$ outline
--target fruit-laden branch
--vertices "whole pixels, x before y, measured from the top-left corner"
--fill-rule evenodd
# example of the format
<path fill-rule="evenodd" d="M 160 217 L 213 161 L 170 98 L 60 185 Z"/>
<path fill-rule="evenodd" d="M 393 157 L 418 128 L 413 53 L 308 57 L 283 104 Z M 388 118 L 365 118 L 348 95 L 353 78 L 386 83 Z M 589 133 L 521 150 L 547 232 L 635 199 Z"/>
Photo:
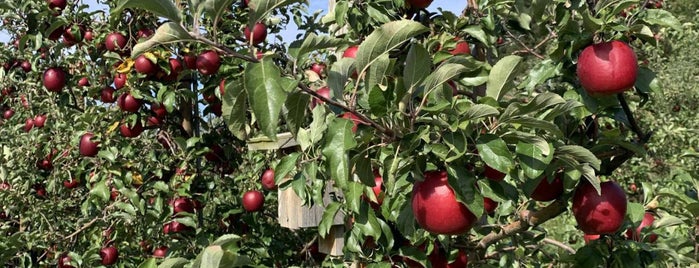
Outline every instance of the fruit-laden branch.
<path fill-rule="evenodd" d="M 482 238 L 476 247 L 483 250 L 498 241 L 521 232 L 527 231 L 530 227 L 539 225 L 551 219 L 556 217 L 566 211 L 567 207 L 567 202 L 563 200 L 557 200 L 538 211 L 525 210 L 520 213 L 521 219 L 502 227 L 500 231 L 491 233 Z"/>
<path fill-rule="evenodd" d="M 189 34 L 193 37 L 198 41 L 211 46 L 222 52 L 227 55 L 232 57 L 242 59 L 251 62 L 256 62 L 260 61 L 257 58 L 239 53 L 236 52 L 232 50 L 224 45 L 214 42 L 198 34 Z"/>
<path fill-rule="evenodd" d="M 329 98 L 327 98 L 312 90 L 307 86 L 305 84 L 299 83 L 299 86 L 303 92 L 321 100 L 324 102 L 338 107 L 345 111 L 350 113 L 356 116 L 363 122 L 368 124 L 373 127 L 386 136 L 391 139 L 396 139 L 396 133 L 373 120 L 362 114 L 357 112 L 345 105 Z"/>

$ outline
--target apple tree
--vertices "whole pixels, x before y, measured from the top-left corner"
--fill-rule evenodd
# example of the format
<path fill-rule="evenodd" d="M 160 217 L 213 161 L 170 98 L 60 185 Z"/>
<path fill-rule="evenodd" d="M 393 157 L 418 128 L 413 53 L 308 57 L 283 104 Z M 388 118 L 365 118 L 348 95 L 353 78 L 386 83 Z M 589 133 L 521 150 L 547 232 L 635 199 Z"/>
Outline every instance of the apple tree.
<path fill-rule="evenodd" d="M 681 29 L 681 22 L 657 0 L 519 1 L 467 1 L 461 14 L 428 11 L 432 0 L 336 1 L 326 15 L 310 14 L 304 1 L 260 0 L 145 1 L 141 0 L 97 1 L 102 10 L 79 1 L 34 0 L 0 2 L 4 29 L 14 40 L 0 49 L 3 118 L 0 122 L 0 199 L 1 219 L 0 262 L 12 266 L 55 265 L 62 267 L 121 266 L 125 267 L 342 266 L 352 263 L 377 267 L 464 267 L 532 265 L 544 264 L 637 267 L 660 263 L 668 265 L 697 262 L 695 258 L 675 253 L 653 232 L 679 223 L 653 201 L 628 199 L 625 182 L 616 179 L 626 162 L 644 156 L 653 133 L 634 119 L 645 102 L 662 91 L 652 69 L 643 64 L 648 48 L 664 46 L 657 34 Z M 326 206 L 317 227 L 290 231 L 280 227 L 276 217 L 277 189 L 291 189 L 307 205 Z M 343 257 L 318 254 L 316 241 L 331 234 L 336 216 L 344 218 Z M 274 143 L 290 135 L 297 146 L 266 151 L 252 150 L 252 143 Z M 281 40 L 279 31 L 296 23 L 301 31 L 295 40 Z M 336 192 L 326 202 L 329 187 Z"/>

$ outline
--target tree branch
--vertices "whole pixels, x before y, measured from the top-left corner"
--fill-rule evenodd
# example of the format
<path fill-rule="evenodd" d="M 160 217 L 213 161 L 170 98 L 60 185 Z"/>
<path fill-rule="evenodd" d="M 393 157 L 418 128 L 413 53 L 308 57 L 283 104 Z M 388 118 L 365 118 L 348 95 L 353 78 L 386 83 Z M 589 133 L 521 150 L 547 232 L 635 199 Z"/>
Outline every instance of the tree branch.
<path fill-rule="evenodd" d="M 500 231 L 491 233 L 482 238 L 480 242 L 477 244 L 477 248 L 483 250 L 500 240 L 525 231 L 529 229 L 530 227 L 539 225 L 561 214 L 567 210 L 567 202 L 563 200 L 557 200 L 538 211 L 525 210 L 520 213 L 521 219 L 502 227 Z"/>

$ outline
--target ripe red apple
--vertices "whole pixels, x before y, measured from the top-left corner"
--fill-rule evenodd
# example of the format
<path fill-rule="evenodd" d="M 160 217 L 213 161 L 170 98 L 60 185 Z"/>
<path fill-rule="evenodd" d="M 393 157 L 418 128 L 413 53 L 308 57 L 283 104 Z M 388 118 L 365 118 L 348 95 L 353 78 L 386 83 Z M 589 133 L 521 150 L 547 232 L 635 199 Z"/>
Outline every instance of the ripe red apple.
<path fill-rule="evenodd" d="M 122 34 L 118 32 L 113 32 L 109 34 L 108 34 L 105 39 L 105 45 L 106 49 L 113 52 L 117 52 L 122 50 L 126 47 L 127 43 L 127 41 L 126 37 Z"/>
<path fill-rule="evenodd" d="M 114 246 L 110 246 L 108 247 L 102 248 L 99 253 L 99 254 L 101 258 L 101 264 L 104 265 L 112 265 L 116 263 L 118 259 L 118 251 Z"/>
<path fill-rule="evenodd" d="M 209 94 L 204 94 L 203 99 L 208 103 L 215 103 L 219 102 L 219 100 L 214 93 L 207 93 Z"/>
<path fill-rule="evenodd" d="M 152 29 L 148 28 L 142 28 L 137 31 L 136 37 L 140 39 L 141 38 L 147 38 L 151 36 L 155 33 Z"/>
<path fill-rule="evenodd" d="M 43 75 L 43 84 L 46 89 L 52 92 L 60 92 L 66 84 L 66 74 L 61 67 L 53 67 L 46 70 Z"/>
<path fill-rule="evenodd" d="M 600 235 L 598 234 L 584 234 L 583 239 L 584 237 L 585 244 L 588 244 L 592 241 L 596 240 L 600 238 Z"/>
<path fill-rule="evenodd" d="M 492 215 L 494 212 L 498 205 L 498 203 L 491 199 L 486 197 L 484 197 L 484 209 L 486 213 L 487 214 Z"/>
<path fill-rule="evenodd" d="M 255 190 L 251 190 L 244 193 L 242 203 L 245 210 L 249 212 L 254 212 L 259 211 L 263 208 L 264 202 L 264 195 L 259 191 Z"/>
<path fill-rule="evenodd" d="M 269 168 L 269 169 L 265 170 L 261 176 L 261 182 L 264 189 L 270 191 L 276 190 L 277 188 L 275 181 L 275 174 L 273 169 Z"/>
<path fill-rule="evenodd" d="M 532 193 L 530 197 L 534 200 L 539 201 L 550 201 L 555 199 L 559 197 L 563 193 L 564 189 L 562 177 L 562 173 L 558 173 L 552 182 L 549 182 L 547 178 L 543 177 L 535 189 Z"/>
<path fill-rule="evenodd" d="M 89 86 L 90 85 L 89 81 L 87 77 L 82 77 L 78 82 L 78 84 L 77 85 L 81 87 Z"/>
<path fill-rule="evenodd" d="M 71 46 L 82 41 L 84 30 L 85 32 L 85 27 L 80 25 L 81 26 L 77 26 L 77 27 L 79 34 L 73 33 L 74 26 L 66 27 L 64 32 L 63 33 L 63 41 L 67 46 Z"/>
<path fill-rule="evenodd" d="M 31 118 L 27 118 L 25 122 L 24 128 L 23 128 L 25 132 L 28 132 L 32 130 L 34 126 L 34 120 Z"/>
<path fill-rule="evenodd" d="M 217 52 L 210 50 L 206 50 L 199 55 L 196 59 L 196 67 L 199 72 L 204 75 L 212 75 L 217 73 L 219 69 L 221 64 L 221 60 Z"/>
<path fill-rule="evenodd" d="M 114 88 L 118 90 L 124 87 L 127 81 L 127 74 L 121 73 L 117 73 L 114 78 Z"/>
<path fill-rule="evenodd" d="M 30 72 L 32 69 L 31 61 L 30 63 L 27 59 L 20 64 L 21 69 L 25 72 Z"/>
<path fill-rule="evenodd" d="M 590 96 L 605 96 L 620 93 L 633 87 L 637 77 L 637 72 L 638 66 L 636 54 L 626 43 L 619 41 L 613 41 L 588 46 L 583 50 L 578 59 L 577 68 L 577 76 L 582 86 Z"/>
<path fill-rule="evenodd" d="M 460 249 L 456 258 L 453 262 L 447 264 L 446 268 L 462 268 L 467 267 L 468 263 L 468 257 L 464 249 Z"/>
<path fill-rule="evenodd" d="M 68 189 L 71 189 L 76 188 L 79 184 L 79 180 L 73 178 L 69 180 L 64 180 L 63 182 L 63 186 Z"/>
<path fill-rule="evenodd" d="M 120 127 L 120 134 L 124 137 L 131 138 L 139 136 L 143 131 L 143 127 L 141 121 L 137 119 L 136 123 L 130 126 L 127 124 L 123 122 L 122 123 Z"/>
<path fill-rule="evenodd" d="M 128 93 L 124 93 L 118 97 L 117 101 L 117 105 L 121 108 L 122 111 L 131 112 L 133 113 L 138 112 L 141 106 L 141 100 L 137 99 L 127 92 Z"/>
<path fill-rule="evenodd" d="M 375 185 L 371 188 L 374 194 L 377 201 L 376 204 L 380 207 L 383 202 L 384 197 L 380 195 L 383 191 L 383 179 L 378 169 L 374 169 L 376 170 L 373 170 L 374 180 Z"/>
<path fill-rule="evenodd" d="M 223 161 L 225 157 L 225 153 L 222 147 L 221 148 L 218 144 L 214 144 L 209 147 L 210 151 L 205 154 L 205 157 L 208 161 L 213 162 L 219 162 Z"/>
<path fill-rule="evenodd" d="M 356 46 L 351 46 L 344 51 L 342 57 L 345 58 L 356 58 L 356 55 L 359 48 L 359 46 L 355 45 Z"/>
<path fill-rule="evenodd" d="M 346 112 L 341 115 L 342 118 L 351 120 L 353 123 L 352 132 L 355 133 L 357 131 L 359 124 L 363 124 L 366 125 L 368 124 L 363 121 L 357 116 L 352 113 L 348 112 Z"/>
<path fill-rule="evenodd" d="M 3 182 L 1 183 L 0 184 L 0 190 L 5 191 L 11 189 L 11 185 L 7 182 Z"/>
<path fill-rule="evenodd" d="M 182 63 L 179 59 L 175 58 L 170 58 L 169 60 L 170 72 L 167 76 L 163 77 L 166 82 L 170 82 L 175 81 L 178 79 L 179 75 L 183 70 L 184 69 Z"/>
<path fill-rule="evenodd" d="M 34 119 L 34 126 L 38 128 L 42 128 L 46 125 L 45 124 L 47 117 L 46 115 L 36 115 Z"/>
<path fill-rule="evenodd" d="M 46 197 L 46 190 L 44 185 L 40 183 L 36 184 L 35 184 L 31 187 L 35 190 L 35 194 L 39 197 Z"/>
<path fill-rule="evenodd" d="M 311 70 L 317 74 L 318 74 L 318 76 L 322 78 L 324 76 L 326 65 L 323 63 L 313 63 L 311 67 Z"/>
<path fill-rule="evenodd" d="M 56 10 L 60 12 L 65 9 L 65 8 L 67 5 L 67 0 L 48 0 L 48 3 L 49 9 L 54 10 Z"/>
<path fill-rule="evenodd" d="M 51 162 L 51 156 L 47 156 L 46 158 L 37 160 L 36 165 L 37 168 L 43 171 L 51 171 L 53 168 L 53 166 Z"/>
<path fill-rule="evenodd" d="M 114 97 L 114 95 L 116 91 L 113 87 L 109 86 L 105 87 L 104 87 L 101 92 L 100 100 L 105 103 L 113 103 L 117 100 Z"/>
<path fill-rule="evenodd" d="M 181 212 L 192 213 L 194 213 L 194 205 L 191 199 L 184 197 L 180 197 L 173 200 L 171 205 L 173 208 L 174 214 L 177 214 Z"/>
<path fill-rule="evenodd" d="M 330 91 L 329 87 L 325 86 L 316 90 L 316 91 L 319 95 L 324 97 L 330 99 Z M 314 109 L 316 106 L 324 103 L 324 101 L 315 97 L 312 98 L 310 105 L 311 109 Z"/>
<path fill-rule="evenodd" d="M 84 35 L 84 40 L 91 41 L 94 39 L 94 32 L 93 34 L 92 30 L 87 30 Z"/>
<path fill-rule="evenodd" d="M 163 104 L 157 103 L 152 103 L 151 106 L 151 110 L 155 115 L 155 116 L 159 118 L 163 118 L 167 116 L 168 113 L 167 110 Z"/>
<path fill-rule="evenodd" d="M 573 206 L 572 210 L 580 229 L 587 234 L 612 234 L 616 232 L 623 223 L 627 208 L 627 200 L 626 195 L 616 182 L 609 181 L 601 183 L 601 195 L 599 195 L 595 189 L 587 180 L 582 180 L 578 186 L 573 197 Z"/>
<path fill-rule="evenodd" d="M 647 227 L 651 227 L 655 219 L 652 213 L 648 212 L 646 212 L 641 222 L 638 227 L 634 230 L 630 228 L 626 231 L 626 235 L 627 239 L 632 239 L 638 242 L 642 241 L 641 233 L 642 235 L 642 229 Z M 657 240 L 657 236 L 656 234 L 656 238 Z M 654 242 L 654 239 L 653 241 L 650 242 Z"/>
<path fill-rule="evenodd" d="M 483 174 L 485 177 L 491 180 L 498 182 L 503 180 L 506 176 L 506 174 L 499 171 L 487 165 L 486 164 L 484 170 Z"/>
<path fill-rule="evenodd" d="M 218 117 L 221 117 L 222 115 L 222 105 L 219 101 L 219 103 L 210 104 L 212 113 Z"/>
<path fill-rule="evenodd" d="M 158 71 L 159 67 L 153 62 L 144 55 L 140 55 L 135 59 L 134 63 L 134 67 L 137 72 L 142 74 L 151 75 L 155 74 Z"/>
<path fill-rule="evenodd" d="M 7 120 L 11 118 L 14 114 L 15 112 L 13 111 L 15 110 L 9 109 L 5 111 L 4 110 L 3 117 L 3 118 Z"/>
<path fill-rule="evenodd" d="M 440 234 L 456 235 L 466 233 L 472 226 L 476 220 L 476 216 L 463 204 L 457 201 L 453 189 L 449 186 L 446 171 L 429 171 L 424 174 L 424 181 L 419 181 L 415 183 L 413 187 L 412 208 L 414 215 L 419 225 L 426 230 L 433 233 Z"/>
<path fill-rule="evenodd" d="M 197 57 L 196 55 L 188 54 L 183 56 L 184 64 L 185 62 L 185 67 L 189 69 L 196 69 L 196 63 Z"/>
<path fill-rule="evenodd" d="M 179 222 L 175 221 L 171 221 L 171 222 L 165 224 L 163 232 L 166 234 L 170 233 L 174 234 L 175 233 L 180 233 L 192 230 L 187 226 Z"/>
<path fill-rule="evenodd" d="M 79 151 L 82 156 L 91 157 L 97 155 L 98 151 L 99 142 L 94 142 L 90 140 L 94 137 L 94 134 L 93 134 L 89 132 L 82 135 L 79 144 Z"/>
<path fill-rule="evenodd" d="M 67 253 L 63 253 L 59 258 L 58 263 L 58 268 L 74 268 L 74 266 L 70 265 L 71 260 L 72 260 L 70 256 L 69 257 Z"/>
<path fill-rule="evenodd" d="M 267 33 L 267 28 L 265 24 L 257 22 L 253 27 L 252 32 L 247 26 L 244 30 L 244 34 L 248 43 L 252 41 L 252 45 L 256 45 L 265 41 Z"/>
<path fill-rule="evenodd" d="M 166 246 L 162 246 L 158 248 L 156 248 L 153 252 L 153 257 L 158 258 L 165 258 L 167 254 L 169 248 Z"/>
<path fill-rule="evenodd" d="M 411 7 L 417 9 L 422 9 L 426 8 L 431 4 L 433 0 L 406 0 L 406 3 Z"/>
<path fill-rule="evenodd" d="M 465 41 L 464 41 L 457 37 L 458 38 L 454 38 L 457 40 L 457 44 L 456 44 L 454 49 L 449 51 L 452 55 L 470 55 L 471 53 L 470 45 Z"/>

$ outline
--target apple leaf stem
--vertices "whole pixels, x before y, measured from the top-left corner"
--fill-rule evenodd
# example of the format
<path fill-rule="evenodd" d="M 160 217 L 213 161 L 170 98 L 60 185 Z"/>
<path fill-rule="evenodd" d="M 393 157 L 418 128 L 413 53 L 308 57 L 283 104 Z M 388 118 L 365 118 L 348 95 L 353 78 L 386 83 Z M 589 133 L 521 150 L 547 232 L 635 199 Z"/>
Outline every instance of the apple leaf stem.
<path fill-rule="evenodd" d="M 299 86 L 303 92 L 319 99 L 329 104 L 340 108 L 345 111 L 350 113 L 358 117 L 362 121 L 367 123 L 376 129 L 389 138 L 394 139 L 396 138 L 396 133 L 373 120 L 351 108 L 343 104 L 329 98 L 327 98 L 312 90 L 307 86 L 305 84 L 299 83 Z"/>
<path fill-rule="evenodd" d="M 527 231 L 530 227 L 539 225 L 549 220 L 558 216 L 567 210 L 567 202 L 559 199 L 538 211 L 532 211 L 526 210 L 519 214 L 522 215 L 521 219 L 502 227 L 500 231 L 491 233 L 482 238 L 476 247 L 479 249 L 484 250 L 498 241 L 513 235 Z"/>

